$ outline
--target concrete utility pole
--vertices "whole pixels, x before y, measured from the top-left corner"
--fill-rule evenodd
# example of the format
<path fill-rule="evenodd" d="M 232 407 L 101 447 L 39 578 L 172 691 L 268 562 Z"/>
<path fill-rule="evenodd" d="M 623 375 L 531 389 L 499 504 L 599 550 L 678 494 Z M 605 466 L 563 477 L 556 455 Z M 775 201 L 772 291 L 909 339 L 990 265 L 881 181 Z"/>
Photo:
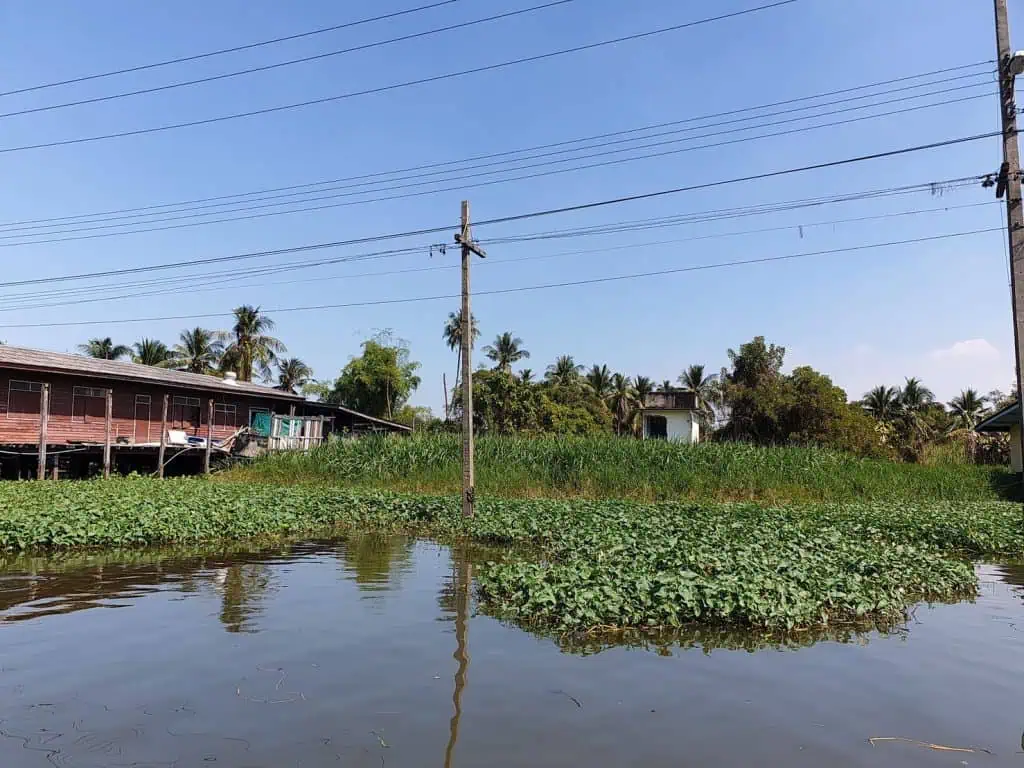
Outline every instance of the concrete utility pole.
<path fill-rule="evenodd" d="M 463 516 L 472 517 L 474 513 L 475 490 L 471 351 L 473 336 L 470 294 L 470 261 L 473 254 L 483 258 L 487 255 L 472 239 L 470 227 L 470 201 L 464 200 L 461 204 L 461 232 L 455 235 L 455 242 L 461 246 L 461 271 L 462 281 L 461 332 L 463 431 L 463 463 L 462 508 Z"/>
<path fill-rule="evenodd" d="M 45 479 L 45 472 L 47 459 L 48 423 L 48 418 L 50 387 L 50 383 L 42 383 L 41 390 L 40 431 L 38 457 L 37 478 L 41 480 Z"/>
<path fill-rule="evenodd" d="M 1011 274 L 1011 291 L 1014 331 L 1016 374 L 1018 401 L 1024 396 L 1021 385 L 1024 366 L 1021 343 L 1024 332 L 1024 214 L 1020 174 L 1020 160 L 1017 133 L 1017 110 L 1014 97 L 1015 77 L 1024 71 L 1024 53 L 1014 54 L 1011 49 L 1008 23 L 1007 0 L 994 0 L 1003 148 L 1003 161 L 997 185 L 997 197 L 1005 196 L 1006 202 Z M 1020 439 L 1024 444 L 1024 407 L 1021 407 Z"/>

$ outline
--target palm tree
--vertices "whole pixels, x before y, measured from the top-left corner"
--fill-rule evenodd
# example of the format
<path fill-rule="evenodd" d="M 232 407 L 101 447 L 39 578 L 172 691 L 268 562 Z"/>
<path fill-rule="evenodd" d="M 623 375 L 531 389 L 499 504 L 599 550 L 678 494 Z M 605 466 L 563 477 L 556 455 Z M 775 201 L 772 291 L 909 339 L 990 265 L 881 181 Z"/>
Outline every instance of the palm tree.
<path fill-rule="evenodd" d="M 712 402 L 716 395 L 720 379 L 719 374 L 711 374 L 705 375 L 705 366 L 701 364 L 692 364 L 679 375 L 678 381 L 684 388 L 694 392 L 701 426 L 702 430 L 709 429 L 714 421 L 714 411 Z"/>
<path fill-rule="evenodd" d="M 900 394 L 900 403 L 903 408 L 908 411 L 915 412 L 922 410 L 933 403 L 935 399 L 934 394 L 930 389 L 924 386 L 920 380 L 915 377 L 910 377 L 905 380 L 904 386 Z"/>
<path fill-rule="evenodd" d="M 449 348 L 457 351 L 457 366 L 454 386 L 457 390 L 460 378 L 462 363 L 462 346 L 463 318 L 461 309 L 457 312 L 450 312 L 443 329 L 442 337 Z M 471 314 L 470 319 L 471 336 L 469 342 L 471 348 L 475 346 L 475 342 L 480 334 L 475 316 Z M 450 418 L 450 413 L 446 413 L 446 418 Z"/>
<path fill-rule="evenodd" d="M 206 374 L 215 369 L 223 352 L 223 346 L 215 332 L 199 327 L 189 330 L 181 331 L 179 343 L 174 346 L 171 353 L 171 365 L 177 369 L 200 374 Z"/>
<path fill-rule="evenodd" d="M 533 377 L 533 370 L 529 368 L 525 368 L 520 371 L 519 376 L 520 381 L 525 384 L 529 384 L 532 383 Z"/>
<path fill-rule="evenodd" d="M 265 378 L 269 378 L 271 374 L 271 365 L 276 362 L 278 354 L 286 351 L 286 347 L 279 339 L 266 334 L 275 328 L 275 322 L 262 313 L 259 307 L 243 305 L 234 309 L 235 324 L 230 332 L 220 332 L 219 337 L 225 344 L 224 356 L 229 358 L 236 365 L 238 378 L 242 381 L 251 381 L 255 371 Z"/>
<path fill-rule="evenodd" d="M 511 365 L 523 359 L 527 359 L 531 356 L 528 351 L 522 348 L 523 340 L 519 337 L 515 337 L 507 331 L 497 336 L 492 345 L 485 346 L 483 350 L 488 358 L 496 363 L 496 370 L 507 372 L 511 372 Z"/>
<path fill-rule="evenodd" d="M 299 358 L 286 358 L 278 361 L 278 380 L 277 389 L 294 394 L 311 380 L 313 373 L 312 369 Z"/>
<path fill-rule="evenodd" d="M 660 386 L 660 391 L 667 392 L 673 389 L 673 383 L 669 380 L 663 380 Z"/>
<path fill-rule="evenodd" d="M 87 343 L 78 345 L 78 348 L 81 353 L 92 358 L 108 360 L 117 360 L 130 354 L 132 349 L 125 345 L 117 345 L 113 344 L 111 337 L 101 338 L 96 338 L 90 339 Z"/>
<path fill-rule="evenodd" d="M 642 436 L 643 425 L 641 416 L 642 410 L 645 406 L 648 395 L 654 391 L 654 385 L 651 379 L 648 377 L 637 375 L 634 379 L 633 386 L 633 390 L 635 401 L 635 408 L 630 420 L 633 424 L 634 435 Z"/>
<path fill-rule="evenodd" d="M 583 366 L 575 363 L 574 358 L 570 355 L 558 356 L 554 364 L 548 366 L 546 373 L 546 378 L 550 383 L 560 386 L 566 386 L 577 383 L 581 373 Z"/>
<path fill-rule="evenodd" d="M 615 418 L 616 433 L 621 435 L 629 420 L 629 417 L 635 402 L 635 395 L 628 377 L 620 373 L 612 375 L 612 391 L 610 398 L 609 406 Z"/>
<path fill-rule="evenodd" d="M 970 388 L 963 391 L 949 403 L 950 409 L 959 427 L 968 430 L 973 430 L 979 421 L 986 405 L 986 397 L 982 396 L 974 389 Z"/>
<path fill-rule="evenodd" d="M 138 364 L 160 367 L 165 367 L 168 363 L 171 357 L 171 352 L 163 342 L 155 339 L 144 338 L 133 345 L 134 349 L 132 356 L 132 361 Z"/>
<path fill-rule="evenodd" d="M 599 366 L 595 363 L 586 375 L 587 384 L 597 397 L 603 400 L 607 400 L 610 396 L 612 392 L 612 373 L 607 365 L 603 364 Z"/>
<path fill-rule="evenodd" d="M 879 385 L 865 394 L 862 403 L 863 408 L 878 421 L 886 422 L 891 421 L 899 415 L 901 406 L 900 399 L 900 392 L 897 388 Z"/>

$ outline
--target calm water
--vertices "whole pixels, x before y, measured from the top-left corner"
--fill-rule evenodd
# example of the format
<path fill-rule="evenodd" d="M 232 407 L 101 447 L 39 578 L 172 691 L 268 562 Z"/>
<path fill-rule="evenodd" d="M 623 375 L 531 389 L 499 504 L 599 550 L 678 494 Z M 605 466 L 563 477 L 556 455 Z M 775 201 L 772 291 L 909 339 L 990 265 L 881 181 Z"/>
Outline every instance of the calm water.
<path fill-rule="evenodd" d="M 707 634 L 644 647 L 588 647 L 586 653 L 565 652 L 555 643 L 475 613 L 466 591 L 476 555 L 402 537 L 361 537 L 238 554 L 182 552 L 0 561 L 0 766 L 285 766 L 897 766 L 1024 765 L 1024 568 L 983 566 L 981 596 L 973 603 L 919 608 L 906 631 L 804 640 L 805 647 L 779 650 L 751 636 Z M 976 751 L 933 750 L 902 741 L 868 742 L 869 737 L 899 737 Z M 758 651 L 718 647 L 707 654 L 700 645 L 745 645 Z"/>

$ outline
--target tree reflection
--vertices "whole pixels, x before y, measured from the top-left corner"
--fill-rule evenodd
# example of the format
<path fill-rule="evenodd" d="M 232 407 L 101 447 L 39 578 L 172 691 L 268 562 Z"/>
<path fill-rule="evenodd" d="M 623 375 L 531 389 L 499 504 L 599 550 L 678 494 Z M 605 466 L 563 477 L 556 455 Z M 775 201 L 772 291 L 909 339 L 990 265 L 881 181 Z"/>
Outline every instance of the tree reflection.
<path fill-rule="evenodd" d="M 375 592 L 393 588 L 392 581 L 397 584 L 399 574 L 406 569 L 411 561 L 414 541 L 408 537 L 372 534 L 355 534 L 348 537 L 338 552 L 345 571 L 350 574 L 361 591 Z"/>
<path fill-rule="evenodd" d="M 257 631 L 253 621 L 262 611 L 262 601 L 271 581 L 269 566 L 259 563 L 243 563 L 217 569 L 214 578 L 222 597 L 222 608 L 220 614 L 220 620 L 228 632 L 235 633 Z"/>

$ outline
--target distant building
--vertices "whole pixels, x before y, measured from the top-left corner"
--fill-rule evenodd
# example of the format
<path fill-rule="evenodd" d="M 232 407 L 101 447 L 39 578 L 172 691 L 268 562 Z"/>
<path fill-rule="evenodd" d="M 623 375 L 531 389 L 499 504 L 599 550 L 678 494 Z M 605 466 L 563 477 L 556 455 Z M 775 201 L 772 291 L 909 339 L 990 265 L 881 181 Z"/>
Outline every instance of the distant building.
<path fill-rule="evenodd" d="M 644 439 L 664 439 L 677 441 L 687 444 L 696 444 L 700 438 L 699 418 L 696 395 L 693 391 L 680 389 L 654 392 L 646 395 L 642 409 Z"/>
<path fill-rule="evenodd" d="M 1008 432 L 1010 437 L 1010 459 L 1011 471 L 1017 473 L 1024 471 L 1024 459 L 1021 452 L 1021 423 L 1020 402 L 1010 405 L 990 416 L 976 426 L 975 431 L 982 433 Z"/>
<path fill-rule="evenodd" d="M 209 437 L 214 450 L 228 452 L 230 439 L 248 428 L 256 436 L 269 437 L 269 425 L 282 423 L 279 417 L 307 417 L 307 423 L 320 422 L 311 440 L 293 441 L 302 447 L 323 439 L 332 431 L 351 435 L 373 431 L 408 432 L 410 428 L 340 407 L 306 401 L 303 396 L 236 379 L 231 372 L 222 377 L 0 344 L 0 479 L 32 478 L 37 474 L 44 384 L 48 400 L 46 431 L 46 476 L 81 477 L 96 473 L 110 429 L 113 472 L 152 472 L 156 467 L 165 397 L 167 404 L 167 443 L 175 454 L 179 446 L 204 445 Z M 174 475 L 199 471 L 203 452 L 192 449 L 168 466 Z M 302 418 L 285 419 L 288 428 L 298 427 L 284 438 L 306 436 Z M 107 418 L 108 392 L 111 408 Z"/>

